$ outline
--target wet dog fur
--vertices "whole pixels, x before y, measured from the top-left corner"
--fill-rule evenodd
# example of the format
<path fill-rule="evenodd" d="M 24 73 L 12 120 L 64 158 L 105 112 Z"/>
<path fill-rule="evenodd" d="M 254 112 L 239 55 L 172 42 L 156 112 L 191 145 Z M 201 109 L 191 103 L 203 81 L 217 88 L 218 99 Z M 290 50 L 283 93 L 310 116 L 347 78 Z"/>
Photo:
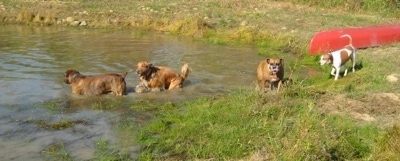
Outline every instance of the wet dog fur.
<path fill-rule="evenodd" d="M 140 79 L 140 84 L 136 86 L 136 92 L 140 93 L 150 91 L 155 91 L 170 90 L 174 89 L 181 88 L 183 83 L 187 78 L 189 74 L 190 70 L 188 64 L 184 64 L 181 69 L 181 73 L 179 74 L 173 71 L 171 68 L 162 66 L 155 66 L 150 63 L 146 61 L 142 61 L 138 62 L 136 71 Z"/>
<path fill-rule="evenodd" d="M 122 74 L 114 74 L 114 73 L 98 75 L 91 76 L 87 76 L 79 73 L 80 72 L 74 69 L 70 69 L 72 70 L 67 70 L 65 73 L 65 77 L 64 81 L 66 84 L 70 84 L 72 88 L 72 93 L 76 94 L 85 95 L 99 95 L 111 92 L 118 96 L 121 96 L 126 94 L 126 85 L 125 78 L 127 74 L 127 72 L 126 72 Z"/>
<path fill-rule="evenodd" d="M 277 89 L 277 92 L 279 92 L 282 86 L 282 82 L 284 77 L 283 59 L 275 58 L 268 58 L 270 59 L 262 60 L 259 64 L 257 70 L 258 85 L 264 93 L 268 90 L 266 88 L 267 84 L 268 86 L 271 90 L 275 88 Z"/>

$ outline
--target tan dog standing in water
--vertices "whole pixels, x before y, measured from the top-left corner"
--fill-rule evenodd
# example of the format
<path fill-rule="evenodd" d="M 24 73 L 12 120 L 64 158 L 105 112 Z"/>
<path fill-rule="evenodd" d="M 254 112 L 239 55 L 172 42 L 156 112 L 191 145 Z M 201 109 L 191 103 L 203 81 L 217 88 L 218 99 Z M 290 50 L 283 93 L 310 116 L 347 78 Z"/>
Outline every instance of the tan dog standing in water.
<path fill-rule="evenodd" d="M 73 70 L 67 70 L 65 73 L 65 77 L 64 81 L 66 84 L 70 84 L 72 88 L 72 93 L 76 94 L 87 95 L 99 95 L 107 93 L 112 92 L 116 95 L 119 96 L 125 95 L 126 91 L 126 85 L 125 78 L 127 74 L 127 72 L 120 74 L 122 75 L 110 73 L 112 74 L 107 74 L 91 76 L 86 76 L 79 73 L 79 71 L 75 70 L 71 69 Z"/>
<path fill-rule="evenodd" d="M 155 66 L 150 63 L 146 61 L 141 61 L 137 64 L 137 68 L 136 71 L 140 79 L 140 84 L 136 86 L 136 92 L 140 93 L 148 91 L 156 91 L 169 90 L 173 89 L 182 88 L 182 86 L 183 82 L 187 79 L 190 69 L 189 70 L 188 64 L 184 64 L 181 69 L 181 73 L 179 74 L 175 72 L 170 68 L 161 66 Z"/>
<path fill-rule="evenodd" d="M 270 58 L 260 62 L 257 69 L 258 83 L 259 86 L 263 92 L 266 92 L 266 87 L 268 85 L 272 91 L 273 88 L 277 88 L 277 92 L 279 92 L 280 88 L 282 87 L 282 83 L 284 76 L 283 60 L 278 58 Z"/>

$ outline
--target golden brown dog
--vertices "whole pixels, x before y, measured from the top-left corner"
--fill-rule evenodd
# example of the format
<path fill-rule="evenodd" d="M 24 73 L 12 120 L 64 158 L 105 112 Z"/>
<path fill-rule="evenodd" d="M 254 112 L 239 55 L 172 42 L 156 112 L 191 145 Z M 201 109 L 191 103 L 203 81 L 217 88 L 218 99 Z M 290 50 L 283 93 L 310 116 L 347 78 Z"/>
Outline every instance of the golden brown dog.
<path fill-rule="evenodd" d="M 126 85 L 125 78 L 127 74 L 127 72 L 124 73 L 120 75 L 121 74 L 107 74 L 91 76 L 86 76 L 79 73 L 79 71 L 75 70 L 71 69 L 73 70 L 67 70 L 65 73 L 65 77 L 64 81 L 66 84 L 70 84 L 72 88 L 72 93 L 76 94 L 87 95 L 99 95 L 111 92 L 118 96 L 125 95 L 126 89 Z"/>
<path fill-rule="evenodd" d="M 269 85 L 270 89 L 277 88 L 277 92 L 279 92 L 279 91 L 282 86 L 282 82 L 284 75 L 284 73 L 283 60 L 278 58 L 270 58 L 260 62 L 257 69 L 258 80 L 258 84 L 262 91 L 266 93 L 266 85 Z"/>
<path fill-rule="evenodd" d="M 141 61 L 137 64 L 137 67 L 136 71 L 140 79 L 140 83 L 136 88 L 136 92 L 141 93 L 141 92 L 150 91 L 156 91 L 169 90 L 178 88 L 182 88 L 182 85 L 185 80 L 188 76 L 190 70 L 188 66 L 188 64 L 184 64 L 181 69 L 181 73 L 179 74 L 175 72 L 171 69 L 167 67 L 157 66 L 155 66 L 150 63 L 146 61 Z"/>

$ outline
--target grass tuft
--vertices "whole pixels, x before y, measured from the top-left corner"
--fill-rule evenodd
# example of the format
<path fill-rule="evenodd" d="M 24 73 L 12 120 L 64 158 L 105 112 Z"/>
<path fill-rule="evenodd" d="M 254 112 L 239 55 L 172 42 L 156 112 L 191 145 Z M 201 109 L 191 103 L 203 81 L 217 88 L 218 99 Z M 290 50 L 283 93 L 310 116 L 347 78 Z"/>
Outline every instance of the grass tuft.
<path fill-rule="evenodd" d="M 34 13 L 30 11 L 24 10 L 20 12 L 17 17 L 17 22 L 26 23 L 30 23 L 35 17 Z"/>
<path fill-rule="evenodd" d="M 392 128 L 387 129 L 377 142 L 377 146 L 373 154 L 373 160 L 397 160 L 400 156 L 400 126 L 397 124 L 391 127 Z"/>
<path fill-rule="evenodd" d="M 131 160 L 129 155 L 125 153 L 122 153 L 114 148 L 108 141 L 100 140 L 99 140 L 96 145 L 95 156 L 94 160 L 102 160 L 106 161 L 113 160 L 123 161 L 127 161 Z"/>
<path fill-rule="evenodd" d="M 54 144 L 50 145 L 42 150 L 41 149 L 41 154 L 45 160 L 59 160 L 68 161 L 72 161 L 74 160 L 72 156 L 68 153 L 64 146 L 64 143 L 56 143 L 58 144 Z"/>

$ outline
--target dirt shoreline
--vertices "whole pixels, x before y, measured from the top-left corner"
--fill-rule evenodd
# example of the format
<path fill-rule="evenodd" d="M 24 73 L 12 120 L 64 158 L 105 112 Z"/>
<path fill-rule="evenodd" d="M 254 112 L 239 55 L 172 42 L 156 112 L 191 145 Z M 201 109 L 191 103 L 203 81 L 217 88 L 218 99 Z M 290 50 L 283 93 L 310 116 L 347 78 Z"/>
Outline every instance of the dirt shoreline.
<path fill-rule="evenodd" d="M 328 9 L 298 5 L 287 2 L 265 1 L 226 1 L 217 1 L 203 2 L 191 1 L 187 2 L 175 1 L 168 1 L 152 2 L 142 1 L 132 2 L 128 0 L 122 0 L 114 2 L 80 1 L 68 1 L 50 0 L 46 1 L 36 0 L 29 1 L 12 1 L 0 2 L 0 23 L 6 23 L 30 25 L 57 25 L 96 28 L 124 28 L 138 30 L 154 31 L 171 34 L 184 35 L 210 41 L 216 41 L 224 43 L 242 43 L 258 45 L 270 42 L 286 44 L 280 49 L 285 48 L 296 48 L 296 52 L 307 51 L 300 48 L 306 47 L 313 34 L 318 31 L 332 28 L 379 24 L 392 23 L 398 22 L 398 19 L 375 15 L 348 13 L 334 9 Z"/>

